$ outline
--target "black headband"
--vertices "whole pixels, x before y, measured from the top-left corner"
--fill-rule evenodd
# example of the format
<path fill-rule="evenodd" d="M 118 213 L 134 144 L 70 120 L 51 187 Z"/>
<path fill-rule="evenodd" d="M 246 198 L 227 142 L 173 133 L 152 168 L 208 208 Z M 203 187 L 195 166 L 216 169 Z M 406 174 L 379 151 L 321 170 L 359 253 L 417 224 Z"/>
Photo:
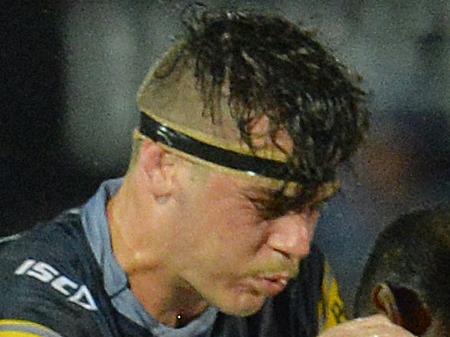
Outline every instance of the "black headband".
<path fill-rule="evenodd" d="M 140 128 L 140 132 L 153 140 L 191 155 L 216 164 L 222 166 L 254 174 L 286 181 L 288 169 L 286 164 L 281 162 L 238 153 L 207 144 L 199 141 L 186 135 L 161 124 L 146 114 L 141 111 Z"/>

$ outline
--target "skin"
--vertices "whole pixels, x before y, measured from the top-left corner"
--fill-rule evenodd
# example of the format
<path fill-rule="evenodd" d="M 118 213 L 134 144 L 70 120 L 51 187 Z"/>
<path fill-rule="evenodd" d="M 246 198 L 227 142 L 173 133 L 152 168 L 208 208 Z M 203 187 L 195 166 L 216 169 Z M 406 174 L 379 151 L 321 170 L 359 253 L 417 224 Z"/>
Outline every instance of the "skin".
<path fill-rule="evenodd" d="M 385 315 L 374 315 L 363 319 L 357 319 L 339 325 L 331 329 L 320 335 L 320 337 L 415 337 L 411 333 L 397 325 L 393 324 Z"/>
<path fill-rule="evenodd" d="M 176 256 L 176 262 L 180 275 L 192 285 L 209 302 L 227 313 L 237 315 L 247 315 L 257 312 L 270 294 L 252 286 L 253 279 L 259 276 L 284 275 L 289 278 L 295 276 L 299 260 L 308 254 L 310 242 L 318 216 L 316 212 L 297 214 L 290 214 L 268 222 L 260 217 L 256 208 L 246 195 L 250 184 L 218 174 L 213 174 L 202 184 L 191 185 L 188 190 L 195 192 L 186 194 L 181 211 L 183 223 L 179 233 L 185 244 L 175 247 L 182 250 L 180 256 Z M 190 232 L 187 241 L 184 232 Z"/>
<path fill-rule="evenodd" d="M 132 291 L 148 312 L 161 323 L 174 327 L 186 324 L 198 316 L 211 305 L 228 314 L 244 316 L 258 312 L 268 297 L 276 295 L 283 287 L 279 286 L 274 290 L 266 285 L 264 278 L 283 277 L 284 282 L 297 274 L 299 261 L 308 255 L 316 224 L 319 216 L 318 211 L 307 207 L 300 212 L 291 212 L 278 218 L 266 220 L 252 201 L 256 197 L 264 198 L 265 192 L 272 187 L 251 176 L 245 178 L 196 164 L 169 152 L 149 139 L 144 139 L 135 164 L 128 173 L 120 190 L 108 203 L 108 216 L 114 253 L 119 263 L 128 275 Z M 380 315 L 368 319 L 351 321 L 326 332 L 320 337 L 359 336 L 375 336 L 406 337 L 412 335 Z M 279 145 L 289 147 L 289 142 L 284 142 L 281 136 Z M 266 122 L 262 118 L 261 129 L 266 129 Z M 324 194 L 322 198 L 327 199 L 329 195 Z M 266 138 L 264 143 L 271 145 Z"/>
<path fill-rule="evenodd" d="M 397 291 L 397 299 L 388 283 L 379 283 L 372 289 L 372 302 L 375 307 L 393 323 L 399 326 L 405 327 L 414 333 L 423 337 L 444 337 L 448 336 L 448 332 L 443 323 L 445 321 L 439 313 L 430 309 L 432 307 L 422 300 L 423 296 L 420 296 L 420 292 L 413 289 L 403 290 L 401 293 Z M 405 296 L 402 301 L 403 306 L 399 306 L 397 300 L 400 296 Z M 420 300 L 420 306 L 416 302 L 412 300 L 413 296 Z M 409 303 L 405 308 L 404 303 Z"/>
<path fill-rule="evenodd" d="M 242 316 L 254 313 L 260 309 L 267 298 L 282 290 L 282 285 L 297 274 L 299 261 L 308 254 L 315 227 L 319 216 L 317 211 L 309 209 L 299 212 L 292 212 L 275 219 L 267 220 L 262 218 L 251 197 L 264 195 L 265 187 L 259 180 L 230 175 L 197 165 L 170 153 L 149 139 L 145 139 L 142 143 L 137 162 L 132 171 L 127 174 L 123 186 L 108 204 L 108 217 L 111 229 L 113 251 L 119 263 L 128 275 L 133 292 L 149 313 L 164 324 L 174 327 L 177 323 L 176 315 L 181 315 L 185 324 L 199 315 L 211 304 L 225 313 Z M 267 278 L 277 278 L 280 290 L 266 287 Z"/>

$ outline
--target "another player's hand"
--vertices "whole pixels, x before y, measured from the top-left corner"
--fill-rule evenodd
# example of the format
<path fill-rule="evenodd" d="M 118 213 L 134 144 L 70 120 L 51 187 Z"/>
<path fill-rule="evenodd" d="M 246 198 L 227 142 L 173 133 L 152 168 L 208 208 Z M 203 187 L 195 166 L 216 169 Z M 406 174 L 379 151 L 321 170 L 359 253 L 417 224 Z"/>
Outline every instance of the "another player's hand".
<path fill-rule="evenodd" d="M 369 317 L 352 320 L 341 324 L 333 328 L 328 330 L 318 337 L 414 337 L 414 335 L 401 327 L 392 323 L 385 315 L 374 315 Z"/>

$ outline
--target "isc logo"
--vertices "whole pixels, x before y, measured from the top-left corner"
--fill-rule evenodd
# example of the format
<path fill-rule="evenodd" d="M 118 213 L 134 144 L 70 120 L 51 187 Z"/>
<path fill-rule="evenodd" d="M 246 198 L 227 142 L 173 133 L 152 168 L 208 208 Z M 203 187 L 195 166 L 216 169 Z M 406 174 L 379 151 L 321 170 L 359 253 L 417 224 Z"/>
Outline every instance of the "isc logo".
<path fill-rule="evenodd" d="M 80 285 L 60 274 L 60 272 L 53 267 L 46 263 L 33 260 L 34 259 L 27 259 L 15 271 L 15 275 L 27 275 L 45 283 L 49 283 L 52 288 L 66 296 L 68 301 L 76 304 L 88 310 L 97 310 L 97 307 L 89 290 L 85 285 Z"/>

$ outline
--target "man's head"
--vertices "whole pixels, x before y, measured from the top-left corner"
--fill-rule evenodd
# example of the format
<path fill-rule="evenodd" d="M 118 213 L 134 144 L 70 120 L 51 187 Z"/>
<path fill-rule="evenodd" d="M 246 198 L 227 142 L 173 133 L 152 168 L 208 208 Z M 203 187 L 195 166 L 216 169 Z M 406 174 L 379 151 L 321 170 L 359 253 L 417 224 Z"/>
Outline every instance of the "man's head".
<path fill-rule="evenodd" d="M 387 314 L 390 319 L 418 336 L 441 337 L 449 336 L 450 326 L 450 311 L 448 306 L 450 302 L 450 283 L 449 279 L 450 257 L 450 208 L 440 208 L 432 210 L 419 211 L 404 215 L 388 226 L 379 235 L 364 270 L 359 289 L 356 297 L 355 316 L 366 316 L 381 311 Z"/>
<path fill-rule="evenodd" d="M 194 155 L 239 171 L 252 171 L 261 176 L 274 177 L 285 182 L 294 182 L 299 187 L 292 198 L 286 199 L 281 192 L 268 207 L 277 214 L 311 201 L 323 184 L 335 181 L 336 167 L 350 157 L 361 141 L 367 129 L 368 119 L 367 113 L 363 106 L 364 93 L 350 78 L 348 71 L 307 32 L 280 17 L 228 11 L 214 13 L 204 12 L 192 12 L 185 20 L 187 31 L 186 37 L 177 42 L 149 74 L 139 92 L 138 103 L 143 115 L 143 124 L 147 124 L 149 117 L 202 143 L 201 148 L 187 141 L 184 150 L 194 151 Z M 267 124 L 252 134 L 252 125 L 261 119 L 266 119 Z M 277 142 L 277 138 L 287 139 L 289 144 L 283 147 Z M 205 148 L 205 144 L 225 151 L 221 153 Z"/>
<path fill-rule="evenodd" d="M 179 40 L 150 72 L 139 91 L 138 104 L 141 111 L 141 125 L 135 137 L 140 143 L 126 181 L 135 181 L 135 204 L 140 204 L 139 222 L 147 222 L 136 235 L 134 256 L 145 256 L 146 247 L 164 257 L 164 273 L 180 280 L 180 287 L 192 288 L 209 303 L 228 313 L 246 316 L 258 310 L 268 296 L 272 296 L 283 289 L 288 279 L 296 274 L 300 259 L 307 255 L 318 217 L 317 206 L 337 191 L 336 172 L 338 165 L 347 160 L 359 145 L 367 129 L 368 117 L 363 105 L 364 94 L 350 79 L 345 68 L 306 32 L 282 18 L 238 12 L 202 13 L 196 12 L 186 19 L 187 35 Z"/>

